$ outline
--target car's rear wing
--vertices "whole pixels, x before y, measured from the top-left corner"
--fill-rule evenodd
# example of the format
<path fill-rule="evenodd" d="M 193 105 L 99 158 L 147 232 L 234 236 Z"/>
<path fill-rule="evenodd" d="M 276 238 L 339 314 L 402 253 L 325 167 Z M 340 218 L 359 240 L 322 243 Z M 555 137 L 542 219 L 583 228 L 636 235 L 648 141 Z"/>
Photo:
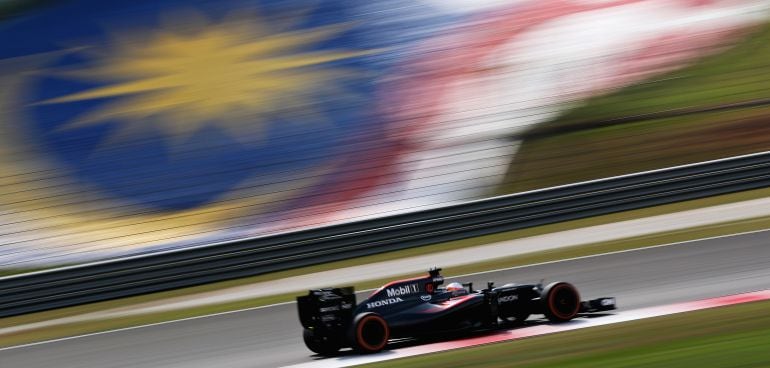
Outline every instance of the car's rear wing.
<path fill-rule="evenodd" d="M 345 327 L 351 323 L 356 303 L 356 299 L 353 287 L 345 287 L 343 288 L 328 288 L 312 290 L 308 290 L 308 295 L 297 297 L 297 303 L 300 322 L 304 328 L 313 329 L 331 329 L 336 330 Z"/>

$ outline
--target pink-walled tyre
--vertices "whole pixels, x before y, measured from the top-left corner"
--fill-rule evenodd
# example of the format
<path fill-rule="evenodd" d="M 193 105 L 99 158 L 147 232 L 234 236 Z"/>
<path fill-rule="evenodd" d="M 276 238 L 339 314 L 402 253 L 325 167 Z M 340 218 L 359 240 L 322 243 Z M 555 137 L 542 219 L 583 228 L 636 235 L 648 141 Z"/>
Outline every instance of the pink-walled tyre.
<path fill-rule="evenodd" d="M 546 286 L 543 290 L 541 295 L 541 299 L 545 316 L 552 322 L 565 322 L 574 318 L 579 312 L 581 303 L 579 294 L 576 288 L 571 284 L 564 282 L 555 282 Z"/>
<path fill-rule="evenodd" d="M 360 353 L 375 353 L 384 349 L 390 336 L 390 329 L 387 323 L 379 314 L 371 312 L 363 313 L 356 316 L 353 323 L 350 328 L 348 336 L 351 347 L 356 351 Z"/>

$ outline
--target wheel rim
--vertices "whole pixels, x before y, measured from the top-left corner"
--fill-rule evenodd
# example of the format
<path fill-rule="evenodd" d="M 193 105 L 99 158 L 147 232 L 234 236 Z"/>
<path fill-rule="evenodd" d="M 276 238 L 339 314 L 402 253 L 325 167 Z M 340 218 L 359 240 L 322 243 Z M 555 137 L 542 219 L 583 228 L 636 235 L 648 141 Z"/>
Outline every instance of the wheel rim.
<path fill-rule="evenodd" d="M 573 288 L 567 285 L 559 285 L 551 291 L 549 296 L 551 309 L 552 313 L 558 317 L 564 319 L 570 319 L 577 313 L 579 306 L 579 302 L 577 294 Z"/>
<path fill-rule="evenodd" d="M 365 349 L 371 351 L 376 351 L 381 349 L 386 345 L 389 332 L 387 325 L 383 319 L 375 316 L 371 316 L 364 319 L 359 323 L 358 330 L 358 340 L 360 345 Z"/>

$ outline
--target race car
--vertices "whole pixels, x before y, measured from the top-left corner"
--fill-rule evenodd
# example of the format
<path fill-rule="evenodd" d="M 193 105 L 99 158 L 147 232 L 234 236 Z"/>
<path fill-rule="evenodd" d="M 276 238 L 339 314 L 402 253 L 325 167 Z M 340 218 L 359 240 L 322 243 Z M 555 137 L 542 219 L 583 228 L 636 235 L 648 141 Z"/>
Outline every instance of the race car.
<path fill-rule="evenodd" d="M 504 328 L 522 324 L 532 314 L 543 314 L 549 321 L 558 323 L 569 321 L 580 314 L 611 310 L 616 308 L 615 297 L 603 297 L 582 302 L 578 292 L 572 284 L 565 282 L 552 282 L 545 286 L 538 284 L 506 284 L 497 288 L 490 282 L 485 289 L 474 290 L 471 283 L 453 283 L 441 288 L 444 279 L 440 274 L 441 268 L 432 268 L 426 276 L 390 282 L 373 292 L 366 300 L 357 305 L 353 287 L 309 290 L 307 295 L 296 297 L 300 322 L 303 327 L 303 341 L 312 352 L 327 356 L 336 354 L 340 349 L 348 347 L 359 353 L 374 353 L 383 350 L 392 339 L 446 336 L 456 336 L 463 333 Z"/>

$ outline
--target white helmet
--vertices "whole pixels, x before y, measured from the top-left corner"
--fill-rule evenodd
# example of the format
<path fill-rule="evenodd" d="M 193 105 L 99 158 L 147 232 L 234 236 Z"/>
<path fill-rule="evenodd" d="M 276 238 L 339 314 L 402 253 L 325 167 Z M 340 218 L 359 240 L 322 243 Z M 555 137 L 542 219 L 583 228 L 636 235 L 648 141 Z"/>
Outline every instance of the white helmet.
<path fill-rule="evenodd" d="M 461 283 L 457 282 L 454 282 L 447 285 L 446 286 L 446 290 L 454 295 L 458 295 L 467 293 L 465 288 Z"/>

